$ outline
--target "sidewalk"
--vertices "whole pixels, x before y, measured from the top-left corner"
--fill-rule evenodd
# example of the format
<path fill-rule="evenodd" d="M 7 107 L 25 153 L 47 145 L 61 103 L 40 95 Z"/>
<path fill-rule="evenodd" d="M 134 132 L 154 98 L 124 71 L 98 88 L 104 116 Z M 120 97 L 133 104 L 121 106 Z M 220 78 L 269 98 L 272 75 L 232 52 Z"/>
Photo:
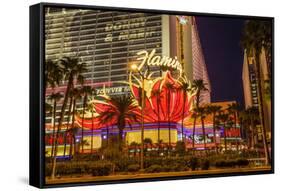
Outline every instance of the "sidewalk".
<path fill-rule="evenodd" d="M 50 184 L 71 183 L 89 182 L 102 181 L 109 181 L 120 180 L 141 179 L 152 178 L 171 177 L 182 176 L 203 175 L 210 174 L 231 173 L 236 173 L 255 172 L 270 171 L 272 167 L 268 167 L 264 166 L 264 167 L 241 168 L 225 169 L 219 169 L 201 170 L 193 171 L 171 172 L 152 173 L 134 174 L 119 175 L 99 176 L 89 176 L 91 175 L 76 177 L 63 177 L 53 180 L 49 179 L 51 178 L 46 178 L 46 184 Z"/>

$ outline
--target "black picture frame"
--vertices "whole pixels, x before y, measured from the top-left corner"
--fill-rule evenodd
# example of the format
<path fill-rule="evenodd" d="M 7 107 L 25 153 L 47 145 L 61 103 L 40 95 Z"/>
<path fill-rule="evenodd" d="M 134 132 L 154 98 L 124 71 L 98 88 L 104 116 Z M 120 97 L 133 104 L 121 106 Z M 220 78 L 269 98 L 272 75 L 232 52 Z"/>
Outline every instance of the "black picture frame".
<path fill-rule="evenodd" d="M 44 102 L 45 98 L 44 90 L 45 88 L 44 79 L 45 47 L 45 41 L 44 26 L 45 22 L 44 15 L 44 8 L 47 7 L 68 8 L 81 9 L 94 9 L 104 11 L 110 11 L 114 10 L 117 11 L 136 12 L 153 13 L 175 15 L 183 15 L 200 16 L 226 18 L 238 18 L 262 20 L 269 20 L 272 24 L 272 60 L 271 75 L 272 73 L 271 81 L 272 87 L 274 87 L 274 17 L 265 17 L 242 15 L 235 15 L 189 12 L 162 10 L 140 9 L 113 7 L 108 7 L 88 5 L 60 4 L 54 3 L 41 3 L 31 6 L 29 11 L 30 15 L 30 76 L 29 80 L 30 88 L 30 96 L 29 100 L 30 104 L 30 130 L 29 137 L 30 135 L 29 144 L 29 184 L 39 188 L 46 188 L 61 187 L 76 186 L 95 185 L 106 184 L 127 183 L 138 182 L 159 181 L 185 179 L 204 178 L 218 177 L 235 176 L 249 175 L 270 174 L 274 173 L 274 135 L 274 88 L 270 88 L 272 97 L 271 106 L 272 113 L 271 118 L 272 125 L 271 130 L 272 134 L 271 138 L 272 142 L 271 148 L 271 169 L 266 171 L 239 172 L 214 174 L 180 176 L 176 176 L 157 178 L 149 178 L 122 180 L 113 180 L 89 182 L 62 183 L 58 184 L 46 184 L 45 179 L 45 146 L 44 142 L 45 132 L 44 126 L 45 122 L 44 116 L 45 106 Z"/>

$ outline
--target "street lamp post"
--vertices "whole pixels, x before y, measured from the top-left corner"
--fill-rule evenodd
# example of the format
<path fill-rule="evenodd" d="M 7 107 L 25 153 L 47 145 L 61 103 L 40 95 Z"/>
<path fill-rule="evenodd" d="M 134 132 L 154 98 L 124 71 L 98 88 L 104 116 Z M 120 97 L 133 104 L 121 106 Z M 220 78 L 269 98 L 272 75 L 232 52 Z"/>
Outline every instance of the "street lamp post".
<path fill-rule="evenodd" d="M 144 89 L 144 79 L 142 75 L 142 93 L 141 102 L 142 112 L 141 110 L 142 116 L 141 131 L 141 163 L 140 168 L 143 169 L 144 169 L 144 98 L 145 94 Z"/>
<path fill-rule="evenodd" d="M 142 169 L 144 169 L 144 104 L 145 96 L 145 92 L 144 88 L 145 82 L 146 77 L 140 72 L 136 64 L 132 64 L 131 67 L 132 71 L 137 71 L 141 78 L 142 84 L 141 101 L 141 109 L 142 107 L 141 112 L 142 117 L 141 124 L 141 151 L 140 164 L 141 162 L 140 167 Z"/>

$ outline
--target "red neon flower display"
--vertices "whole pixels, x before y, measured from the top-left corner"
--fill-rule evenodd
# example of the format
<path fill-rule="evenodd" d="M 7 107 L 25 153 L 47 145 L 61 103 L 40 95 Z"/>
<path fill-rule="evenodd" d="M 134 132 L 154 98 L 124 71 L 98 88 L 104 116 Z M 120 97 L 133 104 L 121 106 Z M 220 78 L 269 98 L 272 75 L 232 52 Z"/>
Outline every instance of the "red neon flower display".
<path fill-rule="evenodd" d="M 167 122 L 170 118 L 170 122 L 177 122 L 181 120 L 183 116 L 186 117 L 190 114 L 192 103 L 193 96 L 187 92 L 184 92 L 181 88 L 181 83 L 177 80 L 175 80 L 168 71 L 163 78 L 159 78 L 154 81 L 151 86 L 150 92 L 147 92 L 147 95 L 145 99 L 144 115 L 145 113 L 144 120 L 146 122 L 158 122 L 158 120 L 162 121 L 162 122 L 166 121 Z M 140 101 L 141 90 L 134 84 L 132 87 L 132 92 L 135 98 Z M 184 93 L 186 95 L 186 99 L 184 102 Z"/>
<path fill-rule="evenodd" d="M 144 123 L 154 123 L 159 121 L 164 122 L 170 121 L 171 122 L 179 122 L 184 116 L 184 118 L 190 115 L 191 111 L 192 101 L 194 96 L 186 92 L 181 89 L 181 83 L 173 78 L 169 71 L 163 77 L 155 79 L 150 85 L 150 88 L 144 88 L 146 92 L 145 100 L 144 115 Z M 99 129 L 102 127 L 109 126 L 117 123 L 114 121 L 109 121 L 105 124 L 101 122 L 99 115 L 103 112 L 108 110 L 111 106 L 110 105 L 110 100 L 107 102 L 95 101 L 94 108 L 95 106 L 96 114 L 97 116 L 92 119 L 86 118 L 83 123 L 83 128 L 95 129 Z M 136 84 L 131 84 L 131 89 L 133 97 L 140 103 L 141 88 Z M 76 122 L 82 127 L 82 120 L 80 116 L 76 116 Z M 141 107 L 134 108 L 134 112 L 141 116 Z M 130 121 L 131 125 L 136 122 Z M 184 99 L 184 94 L 186 95 L 185 100 Z M 154 93 L 158 91 L 158 94 Z"/>

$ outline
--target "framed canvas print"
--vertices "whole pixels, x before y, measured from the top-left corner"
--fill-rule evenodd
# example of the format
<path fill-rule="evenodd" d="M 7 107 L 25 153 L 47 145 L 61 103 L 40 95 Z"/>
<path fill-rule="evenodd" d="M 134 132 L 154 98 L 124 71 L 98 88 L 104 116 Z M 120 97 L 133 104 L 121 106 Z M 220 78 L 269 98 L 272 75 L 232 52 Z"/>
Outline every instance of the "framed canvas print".
<path fill-rule="evenodd" d="M 226 15 L 170 11 L 164 10 L 152 10 L 44 3 L 30 6 L 30 184 L 39 188 L 66 186 L 180 179 L 204 177 L 217 177 L 274 173 L 273 87 L 274 45 L 273 33 L 274 19 L 269 17 Z"/>

